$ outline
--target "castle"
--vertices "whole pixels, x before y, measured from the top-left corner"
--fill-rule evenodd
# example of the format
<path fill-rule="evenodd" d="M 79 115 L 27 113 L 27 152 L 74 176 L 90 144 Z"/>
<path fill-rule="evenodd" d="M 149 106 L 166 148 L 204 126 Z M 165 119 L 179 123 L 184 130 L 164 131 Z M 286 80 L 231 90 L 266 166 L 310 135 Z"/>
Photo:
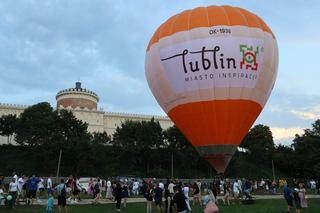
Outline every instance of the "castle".
<path fill-rule="evenodd" d="M 113 134 L 118 126 L 126 120 L 141 121 L 149 121 L 153 118 L 158 121 L 163 129 L 166 129 L 174 125 L 168 117 L 164 116 L 133 114 L 125 113 L 105 112 L 102 110 L 98 110 L 98 106 L 99 98 L 97 94 L 91 91 L 81 87 L 81 82 L 76 82 L 75 88 L 71 88 L 62 90 L 58 92 L 56 96 L 57 104 L 57 109 L 64 109 L 71 110 L 76 117 L 84 122 L 88 123 L 88 132 L 105 132 L 109 135 Z M 0 104 L 0 118 L 2 115 L 13 114 L 19 116 L 28 106 L 24 105 L 4 104 Z M 0 144 L 7 143 L 7 137 L 0 137 Z M 12 140 L 11 143 L 15 143 Z"/>

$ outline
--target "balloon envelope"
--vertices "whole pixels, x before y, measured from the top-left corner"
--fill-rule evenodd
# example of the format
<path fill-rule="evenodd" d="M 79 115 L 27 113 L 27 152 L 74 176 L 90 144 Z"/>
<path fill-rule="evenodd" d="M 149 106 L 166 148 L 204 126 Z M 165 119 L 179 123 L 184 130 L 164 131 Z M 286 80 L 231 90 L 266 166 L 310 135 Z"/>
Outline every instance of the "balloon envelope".
<path fill-rule="evenodd" d="M 278 59 L 278 49 L 275 36 L 262 19 L 252 13 L 240 8 L 228 6 L 210 6 L 191 9 L 171 17 L 158 28 L 151 39 L 147 48 L 145 65 L 147 81 L 157 101 L 175 124 L 183 133 L 197 150 L 219 173 L 224 172 L 232 156 L 265 105 L 274 85 L 277 73 Z"/>

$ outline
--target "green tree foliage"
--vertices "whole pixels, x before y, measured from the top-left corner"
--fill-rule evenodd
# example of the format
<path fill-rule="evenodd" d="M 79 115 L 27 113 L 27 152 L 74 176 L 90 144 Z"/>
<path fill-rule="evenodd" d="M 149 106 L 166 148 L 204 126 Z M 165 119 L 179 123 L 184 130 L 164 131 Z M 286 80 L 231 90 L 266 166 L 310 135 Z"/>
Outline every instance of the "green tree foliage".
<path fill-rule="evenodd" d="M 272 154 L 275 148 L 272 133 L 269 127 L 264 125 L 259 124 L 259 125 L 254 126 L 249 132 L 244 139 L 241 145 L 241 147 L 247 148 L 250 152 L 248 154 L 248 159 L 249 161 L 253 161 L 261 165 L 270 165 Z"/>
<path fill-rule="evenodd" d="M 111 137 L 105 132 L 95 132 L 92 134 L 92 138 L 91 141 L 90 141 L 92 145 L 110 145 L 111 141 Z"/>
<path fill-rule="evenodd" d="M 18 120 L 16 115 L 8 114 L 9 115 L 4 115 L 0 117 L 0 135 L 5 137 L 6 135 L 8 144 L 10 143 L 10 139 L 15 132 L 16 128 L 17 128 L 17 124 Z"/>
<path fill-rule="evenodd" d="M 55 125 L 56 121 L 58 120 L 58 116 L 56 112 L 53 112 L 53 108 L 51 107 L 49 103 L 43 102 L 32 106 L 25 109 L 23 113 L 21 113 L 20 118 L 18 123 L 18 127 L 16 130 L 16 134 L 15 139 L 18 144 L 23 145 L 33 146 L 42 145 L 49 143 L 51 138 L 53 138 L 56 130 Z"/>
<path fill-rule="evenodd" d="M 294 154 L 293 163 L 296 177 L 320 177 L 320 170 L 319 172 L 320 164 L 320 120 L 316 120 L 314 124 L 312 124 L 312 129 L 308 129 L 304 130 L 304 134 L 300 135 L 296 135 L 294 140 L 292 146 L 294 150 Z"/>
<path fill-rule="evenodd" d="M 82 176 L 97 176 L 135 175 L 147 177 L 169 177 L 171 173 L 171 166 L 173 162 L 175 177 L 212 177 L 215 173 L 207 161 L 200 157 L 194 148 L 176 126 L 163 130 L 158 122 L 153 119 L 149 121 L 135 121 L 127 120 L 118 127 L 112 137 L 105 132 L 89 134 L 87 130 L 88 125 L 75 117 L 71 111 L 63 110 L 56 111 L 47 103 L 39 103 L 28 108 L 18 117 L 11 115 L 1 116 L 0 121 L 0 134 L 8 137 L 14 135 L 21 146 L 3 145 L 0 150 L 0 162 L 10 162 L 0 167 L 0 174 L 8 174 L 13 170 L 30 175 L 38 171 L 37 175 L 50 175 L 55 174 L 60 150 L 62 150 L 61 175 L 66 176 L 70 174 Z M 306 129 L 303 135 L 296 135 L 291 147 L 279 145 L 275 146 L 270 128 L 260 124 L 253 127 L 240 145 L 249 152 L 236 152 L 224 175 L 232 177 L 272 178 L 271 161 L 274 162 L 277 177 L 320 178 L 320 120 L 316 120 L 311 129 Z"/>
<path fill-rule="evenodd" d="M 173 154 L 175 171 L 174 174 L 182 174 L 186 177 L 195 176 L 201 177 L 202 176 L 212 176 L 214 173 L 211 167 L 207 161 L 200 157 L 195 149 L 187 139 L 176 126 L 173 126 L 164 131 L 164 135 L 166 147 L 167 152 Z M 171 162 L 168 162 L 169 166 Z"/>
<path fill-rule="evenodd" d="M 113 136 L 113 145 L 118 147 L 118 148 L 122 149 L 121 156 L 118 160 L 128 166 L 126 169 L 130 171 L 135 169 L 138 165 L 146 171 L 144 174 L 145 175 L 150 173 L 150 169 L 156 162 L 153 157 L 150 153 L 157 149 L 159 149 L 164 146 L 163 139 L 163 134 L 162 129 L 159 123 L 152 118 L 150 121 L 136 121 L 128 120 L 121 124 L 121 127 L 117 128 Z M 129 164 L 125 162 L 131 162 Z"/>

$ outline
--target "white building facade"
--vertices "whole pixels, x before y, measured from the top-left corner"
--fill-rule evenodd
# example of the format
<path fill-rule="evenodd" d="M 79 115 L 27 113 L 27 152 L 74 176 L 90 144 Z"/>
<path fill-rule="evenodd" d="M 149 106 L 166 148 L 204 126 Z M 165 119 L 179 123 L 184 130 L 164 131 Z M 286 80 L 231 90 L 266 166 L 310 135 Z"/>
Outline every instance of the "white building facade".
<path fill-rule="evenodd" d="M 121 124 L 127 120 L 140 121 L 149 121 L 153 118 L 160 123 L 162 129 L 166 129 L 173 126 L 173 122 L 169 118 L 165 116 L 149 115 L 135 114 L 125 113 L 105 112 L 97 109 L 99 99 L 97 95 L 93 92 L 89 90 L 81 88 L 81 83 L 77 81 L 75 89 L 73 88 L 59 91 L 56 97 L 57 101 L 57 108 L 71 110 L 78 119 L 88 123 L 88 131 L 92 133 L 93 132 L 105 132 L 109 135 L 111 135 L 115 132 L 116 128 L 121 126 Z M 0 104 L 0 117 L 3 115 L 14 114 L 18 116 L 29 106 L 24 105 L 4 104 Z M 8 137 L 0 137 L 0 144 L 8 143 Z M 14 144 L 13 138 L 10 138 L 9 142 Z"/>

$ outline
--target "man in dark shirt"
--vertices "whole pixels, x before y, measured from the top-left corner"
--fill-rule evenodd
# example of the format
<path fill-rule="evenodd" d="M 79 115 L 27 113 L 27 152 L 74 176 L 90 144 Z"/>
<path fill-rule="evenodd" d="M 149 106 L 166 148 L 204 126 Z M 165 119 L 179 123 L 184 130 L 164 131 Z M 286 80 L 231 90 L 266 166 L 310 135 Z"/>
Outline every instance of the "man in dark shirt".
<path fill-rule="evenodd" d="M 187 205 L 185 199 L 186 201 L 186 198 L 182 191 L 181 187 L 176 187 L 175 190 L 175 195 L 173 197 L 173 201 L 176 207 L 178 213 L 186 213 L 187 211 Z"/>
<path fill-rule="evenodd" d="M 161 189 L 158 183 L 156 187 L 154 190 L 154 195 L 155 205 L 157 209 L 158 212 L 161 212 L 162 202 L 163 192 L 162 187 Z"/>
<path fill-rule="evenodd" d="M 36 198 L 36 193 L 38 188 L 38 184 L 40 181 L 39 179 L 35 177 L 35 175 L 32 176 L 32 177 L 28 179 L 28 194 L 29 194 L 27 203 L 29 203 L 31 198 L 31 204 L 35 203 L 34 202 L 35 196 Z"/>
<path fill-rule="evenodd" d="M 285 200 L 286 200 L 288 206 L 287 211 L 287 212 L 291 212 L 292 210 L 293 202 L 292 193 L 291 189 L 290 189 L 288 184 L 286 184 L 284 188 L 284 192 L 283 190 Z"/>

